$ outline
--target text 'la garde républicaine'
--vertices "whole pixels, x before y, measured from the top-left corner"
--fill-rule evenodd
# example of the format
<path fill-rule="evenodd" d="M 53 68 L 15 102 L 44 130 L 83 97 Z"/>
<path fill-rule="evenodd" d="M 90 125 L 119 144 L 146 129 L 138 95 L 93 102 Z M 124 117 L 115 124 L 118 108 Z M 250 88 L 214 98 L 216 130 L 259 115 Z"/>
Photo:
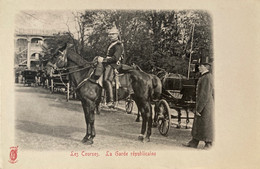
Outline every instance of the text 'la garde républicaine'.
<path fill-rule="evenodd" d="M 87 157 L 97 157 L 101 156 L 110 157 L 127 157 L 125 156 L 134 157 L 138 157 L 151 156 L 156 156 L 156 152 L 150 151 L 113 151 L 99 152 L 92 152 L 84 151 L 84 150 L 79 152 L 77 151 L 71 151 L 70 156 L 75 157 L 80 157 L 78 156 Z"/>

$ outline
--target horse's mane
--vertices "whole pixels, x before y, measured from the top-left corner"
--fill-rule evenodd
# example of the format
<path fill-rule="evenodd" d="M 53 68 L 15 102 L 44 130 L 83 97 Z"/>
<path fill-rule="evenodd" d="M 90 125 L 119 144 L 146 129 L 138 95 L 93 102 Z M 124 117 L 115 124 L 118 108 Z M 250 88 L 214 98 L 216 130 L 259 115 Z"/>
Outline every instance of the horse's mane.
<path fill-rule="evenodd" d="M 66 54 L 68 59 L 69 59 L 75 63 L 79 66 L 83 66 L 89 64 L 93 64 L 93 62 L 89 62 L 82 57 L 81 55 L 77 54 L 73 48 L 72 48 L 73 46 L 72 45 L 68 45 L 66 49 L 65 49 L 67 53 Z"/>

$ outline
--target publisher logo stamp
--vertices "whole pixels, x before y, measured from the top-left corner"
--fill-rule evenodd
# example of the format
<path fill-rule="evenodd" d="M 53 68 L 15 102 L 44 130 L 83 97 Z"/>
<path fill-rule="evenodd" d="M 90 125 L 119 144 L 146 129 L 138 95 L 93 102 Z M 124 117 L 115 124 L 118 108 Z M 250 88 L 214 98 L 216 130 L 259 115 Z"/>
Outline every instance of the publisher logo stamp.
<path fill-rule="evenodd" d="M 11 151 L 10 149 L 9 159 L 10 157 L 9 162 L 13 164 L 17 162 L 17 156 L 18 150 L 18 146 L 14 147 L 10 147 Z"/>

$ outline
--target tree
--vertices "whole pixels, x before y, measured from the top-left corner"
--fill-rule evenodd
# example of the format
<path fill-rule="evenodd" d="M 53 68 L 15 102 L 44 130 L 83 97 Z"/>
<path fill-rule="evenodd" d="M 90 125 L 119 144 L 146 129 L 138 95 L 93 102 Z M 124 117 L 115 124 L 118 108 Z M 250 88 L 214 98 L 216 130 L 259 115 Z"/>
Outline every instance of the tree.
<path fill-rule="evenodd" d="M 193 39 L 192 59 L 204 58 L 208 56 L 213 58 L 212 31 L 212 23 L 210 15 L 205 11 L 192 10 L 176 11 L 170 11 L 150 10 L 146 11 L 130 10 L 88 10 L 83 12 L 74 13 L 75 22 L 77 30 L 76 34 L 72 34 L 69 27 L 67 34 L 74 46 L 76 51 L 83 57 L 88 60 L 92 60 L 96 56 L 105 56 L 109 41 L 107 34 L 107 30 L 114 26 L 118 28 L 120 32 L 122 42 L 125 48 L 125 57 L 124 62 L 128 64 L 135 63 L 139 65 L 144 71 L 149 71 L 154 67 L 160 67 L 170 72 L 179 73 L 187 76 L 188 64 L 191 48 L 191 35 L 192 25 L 195 25 L 195 29 Z M 185 54 L 186 59 L 182 59 Z"/>
<path fill-rule="evenodd" d="M 188 58 L 189 56 L 189 52 L 191 51 L 190 47 L 191 37 L 191 33 L 192 25 L 195 25 L 193 41 L 193 54 L 192 54 L 195 59 L 203 59 L 206 57 L 212 58 L 213 56 L 213 52 L 212 31 L 212 20 L 209 14 L 205 11 L 185 11 L 181 13 L 182 17 L 182 24 L 183 24 L 187 25 L 185 30 L 184 31 L 185 37 L 186 35 L 186 40 L 185 53 Z"/>
<path fill-rule="evenodd" d="M 75 50 L 79 55 L 84 56 L 85 56 L 86 52 L 86 45 L 87 41 L 88 33 L 93 25 L 93 20 L 88 16 L 92 16 L 93 12 L 84 12 L 86 13 L 79 12 L 75 12 L 73 13 L 74 17 L 76 33 L 72 33 L 70 28 L 67 23 L 68 34 L 74 46 Z"/>

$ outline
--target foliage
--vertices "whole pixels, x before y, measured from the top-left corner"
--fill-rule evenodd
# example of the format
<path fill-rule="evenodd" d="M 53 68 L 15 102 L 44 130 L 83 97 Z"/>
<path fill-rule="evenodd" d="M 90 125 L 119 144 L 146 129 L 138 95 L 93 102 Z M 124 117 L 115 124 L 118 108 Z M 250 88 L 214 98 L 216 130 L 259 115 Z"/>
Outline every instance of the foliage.
<path fill-rule="evenodd" d="M 109 42 L 106 30 L 112 27 L 116 27 L 119 29 L 121 36 L 121 41 L 123 42 L 125 49 L 125 55 L 124 62 L 128 64 L 135 63 L 139 65 L 144 70 L 148 72 L 152 70 L 153 67 L 160 67 L 170 72 L 179 73 L 185 75 L 187 75 L 190 53 L 192 50 L 192 59 L 196 59 L 208 57 L 213 58 L 212 31 L 212 23 L 210 15 L 205 11 L 192 10 L 178 11 L 171 11 L 149 10 L 145 11 L 131 10 L 88 10 L 84 12 L 75 14 L 75 20 L 77 24 L 77 36 L 72 34 L 68 28 L 67 36 L 62 36 L 54 37 L 61 39 L 57 41 L 71 41 L 76 47 L 76 49 L 81 56 L 88 60 L 92 59 L 96 56 L 105 56 Z M 194 24 L 194 36 L 191 30 Z M 191 44 L 193 41 L 193 46 L 191 50 Z"/>

